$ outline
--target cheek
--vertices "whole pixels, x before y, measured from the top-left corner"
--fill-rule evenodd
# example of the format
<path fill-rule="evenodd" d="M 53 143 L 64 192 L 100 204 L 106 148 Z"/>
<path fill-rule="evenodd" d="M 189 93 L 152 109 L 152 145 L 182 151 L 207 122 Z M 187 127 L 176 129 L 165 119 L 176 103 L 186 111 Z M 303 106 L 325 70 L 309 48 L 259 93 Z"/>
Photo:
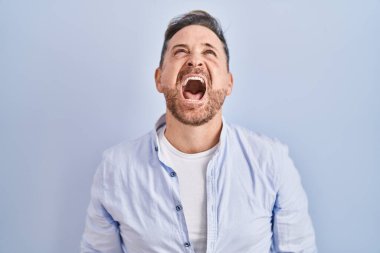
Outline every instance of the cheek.
<path fill-rule="evenodd" d="M 212 73 L 211 71 L 212 80 L 212 84 L 214 89 L 227 89 L 229 85 L 228 73 L 227 73 L 224 71 L 213 71 Z"/>
<path fill-rule="evenodd" d="M 166 66 L 164 71 L 162 72 L 161 79 L 161 83 L 166 87 L 172 87 L 176 85 L 177 76 L 180 68 L 178 66 L 174 66 L 172 65 L 170 66 Z"/>

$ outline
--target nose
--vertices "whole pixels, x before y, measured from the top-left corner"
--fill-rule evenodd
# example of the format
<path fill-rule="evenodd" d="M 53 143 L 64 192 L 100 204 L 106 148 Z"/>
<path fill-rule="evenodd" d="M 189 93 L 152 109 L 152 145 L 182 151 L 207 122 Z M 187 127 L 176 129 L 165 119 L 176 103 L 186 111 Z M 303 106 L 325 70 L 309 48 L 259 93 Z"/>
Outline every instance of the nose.
<path fill-rule="evenodd" d="M 190 57 L 187 62 L 187 66 L 190 67 L 199 67 L 203 66 L 202 60 L 200 58 L 193 55 L 193 56 Z"/>

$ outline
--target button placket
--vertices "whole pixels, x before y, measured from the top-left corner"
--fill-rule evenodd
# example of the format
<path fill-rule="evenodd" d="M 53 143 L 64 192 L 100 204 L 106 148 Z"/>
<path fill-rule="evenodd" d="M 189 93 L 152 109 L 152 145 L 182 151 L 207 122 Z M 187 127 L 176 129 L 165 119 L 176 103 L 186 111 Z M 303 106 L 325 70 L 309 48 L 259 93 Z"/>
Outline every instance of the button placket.
<path fill-rule="evenodd" d="M 183 212 L 179 212 L 184 209 L 183 208 L 181 204 L 176 204 L 177 218 L 178 216 L 179 220 L 180 230 L 183 232 L 181 238 L 184 241 L 183 246 L 187 248 L 186 252 L 194 253 L 194 251 L 191 247 L 191 243 L 189 241 L 188 233 L 184 215 Z M 173 179 L 176 186 L 174 190 L 175 194 L 173 196 L 175 200 L 176 203 L 181 203 L 179 197 L 179 193 L 177 190 L 179 186 L 179 183 L 177 178 L 177 173 L 171 168 L 164 163 L 160 161 L 162 166 L 169 172 L 169 176 Z M 158 151 L 158 147 L 156 145 L 155 147 L 155 151 Z"/>
<path fill-rule="evenodd" d="M 181 203 L 179 197 L 178 199 L 176 198 L 177 199 L 175 207 L 177 214 L 178 219 L 179 217 L 179 224 L 183 233 L 182 235 L 184 240 L 183 244 L 186 249 L 187 249 L 186 252 L 194 253 L 193 249 L 190 247 L 192 246 L 189 240 L 187 228 L 187 226 L 184 215 L 183 210 L 183 206 L 179 203 Z M 171 171 L 168 175 L 174 179 L 177 179 L 174 177 L 177 177 L 177 173 L 175 171 Z M 179 184 L 178 180 L 175 180 L 177 186 L 179 186 Z"/>

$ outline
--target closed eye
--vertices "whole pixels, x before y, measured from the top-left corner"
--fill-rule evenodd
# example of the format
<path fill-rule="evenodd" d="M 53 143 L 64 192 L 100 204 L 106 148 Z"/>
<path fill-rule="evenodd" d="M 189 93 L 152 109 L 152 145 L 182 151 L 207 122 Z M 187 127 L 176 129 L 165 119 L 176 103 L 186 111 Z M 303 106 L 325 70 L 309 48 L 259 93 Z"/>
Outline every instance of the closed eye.
<path fill-rule="evenodd" d="M 210 49 L 208 49 L 203 52 L 203 53 L 207 55 L 208 54 L 210 54 L 214 56 L 217 56 L 217 54 L 215 53 L 216 52 Z"/>
<path fill-rule="evenodd" d="M 182 54 L 183 53 L 187 53 L 187 50 L 183 48 L 179 48 L 181 49 L 178 49 L 174 51 L 174 55 Z"/>

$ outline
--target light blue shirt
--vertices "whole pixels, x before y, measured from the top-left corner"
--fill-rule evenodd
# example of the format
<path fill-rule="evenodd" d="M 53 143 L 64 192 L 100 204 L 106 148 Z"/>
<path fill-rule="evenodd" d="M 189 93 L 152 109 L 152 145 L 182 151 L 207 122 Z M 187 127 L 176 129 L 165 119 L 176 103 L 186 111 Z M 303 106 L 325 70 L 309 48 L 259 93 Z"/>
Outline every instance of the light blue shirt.
<path fill-rule="evenodd" d="M 207 253 L 245 253 L 298 252 L 307 253 L 316 252 L 314 232 L 308 209 L 307 199 L 297 171 L 288 154 L 288 148 L 280 142 L 239 127 L 230 125 L 224 120 L 218 148 L 208 164 L 206 184 L 207 192 Z M 95 173 L 81 247 L 81 253 L 194 253 L 188 234 L 179 191 L 179 182 L 174 168 L 170 168 L 161 161 L 157 134 L 157 130 L 165 124 L 165 114 L 156 123 L 156 128 L 146 135 L 136 140 L 123 142 L 103 152 L 103 160 Z"/>

